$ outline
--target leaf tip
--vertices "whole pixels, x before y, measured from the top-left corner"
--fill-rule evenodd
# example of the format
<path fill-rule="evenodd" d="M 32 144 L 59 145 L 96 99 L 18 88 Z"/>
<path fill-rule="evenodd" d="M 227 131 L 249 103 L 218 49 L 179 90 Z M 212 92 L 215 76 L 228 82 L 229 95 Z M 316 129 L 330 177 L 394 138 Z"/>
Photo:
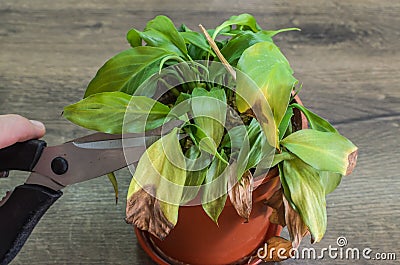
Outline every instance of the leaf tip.
<path fill-rule="evenodd" d="M 160 202 L 156 198 L 151 195 L 155 192 L 154 187 L 146 187 L 143 189 L 141 189 L 135 193 L 128 199 L 126 207 L 126 216 L 125 220 L 128 224 L 132 224 L 141 230 L 145 230 L 152 234 L 161 240 L 165 239 L 165 238 L 174 227 L 175 225 L 169 221 L 167 217 L 164 214 L 160 206 Z M 150 194 L 144 189 L 147 189 L 152 194 Z"/>
<path fill-rule="evenodd" d="M 356 165 L 357 160 L 358 156 L 358 149 L 356 149 L 356 150 L 349 154 L 348 159 L 348 167 L 347 167 L 345 175 L 348 175 L 352 173 Z"/>

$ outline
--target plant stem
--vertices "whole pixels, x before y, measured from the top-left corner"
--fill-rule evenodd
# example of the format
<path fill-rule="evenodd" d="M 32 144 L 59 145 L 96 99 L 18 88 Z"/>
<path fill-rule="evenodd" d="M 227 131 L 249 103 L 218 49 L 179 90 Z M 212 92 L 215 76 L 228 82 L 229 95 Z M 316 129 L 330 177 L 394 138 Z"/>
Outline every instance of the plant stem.
<path fill-rule="evenodd" d="M 236 80 L 236 72 L 233 68 L 224 57 L 220 51 L 218 47 L 215 42 L 208 33 L 206 29 L 200 24 L 199 25 L 199 26 L 203 32 L 207 40 L 221 62 L 230 74 L 233 76 L 234 80 Z"/>

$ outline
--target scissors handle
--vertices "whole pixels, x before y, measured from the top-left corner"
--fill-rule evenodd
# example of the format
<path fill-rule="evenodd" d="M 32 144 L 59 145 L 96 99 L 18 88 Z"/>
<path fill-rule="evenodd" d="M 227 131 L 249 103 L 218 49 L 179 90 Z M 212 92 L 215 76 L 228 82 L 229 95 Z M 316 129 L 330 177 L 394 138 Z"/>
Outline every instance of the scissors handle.
<path fill-rule="evenodd" d="M 34 167 L 38 161 L 44 149 L 47 145 L 45 141 L 39 140 L 30 140 L 25 142 L 15 144 L 6 148 L 0 149 L 0 172 L 4 171 L 13 170 L 28 171 L 32 171 Z"/>
<path fill-rule="evenodd" d="M 0 265 L 6 265 L 16 256 L 41 218 L 54 202 L 62 196 L 62 191 L 55 191 L 43 186 L 29 184 L 25 184 L 15 188 L 13 192 L 2 201 L 0 205 Z"/>

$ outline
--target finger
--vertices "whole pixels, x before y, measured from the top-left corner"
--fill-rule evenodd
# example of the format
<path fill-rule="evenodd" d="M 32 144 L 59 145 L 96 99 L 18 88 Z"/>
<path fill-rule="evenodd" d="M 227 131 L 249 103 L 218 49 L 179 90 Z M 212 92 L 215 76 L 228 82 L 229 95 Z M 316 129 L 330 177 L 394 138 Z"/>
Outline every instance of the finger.
<path fill-rule="evenodd" d="M 9 114 L 5 115 L 0 115 L 0 149 L 11 145 L 17 142 L 21 142 L 42 137 L 45 133 L 45 127 L 42 122 L 27 119 L 19 115 L 13 114 Z"/>

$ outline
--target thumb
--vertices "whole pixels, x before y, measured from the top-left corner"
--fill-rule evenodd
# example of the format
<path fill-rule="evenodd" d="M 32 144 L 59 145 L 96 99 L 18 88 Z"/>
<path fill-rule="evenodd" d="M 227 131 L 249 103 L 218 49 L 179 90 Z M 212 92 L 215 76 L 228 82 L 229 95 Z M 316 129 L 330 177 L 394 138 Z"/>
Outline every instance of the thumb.
<path fill-rule="evenodd" d="M 17 142 L 21 142 L 42 137 L 45 133 L 45 126 L 41 122 L 33 120 L 29 120 L 19 115 L 13 114 L 6 115 L 0 115 L 0 149 L 11 145 Z"/>

